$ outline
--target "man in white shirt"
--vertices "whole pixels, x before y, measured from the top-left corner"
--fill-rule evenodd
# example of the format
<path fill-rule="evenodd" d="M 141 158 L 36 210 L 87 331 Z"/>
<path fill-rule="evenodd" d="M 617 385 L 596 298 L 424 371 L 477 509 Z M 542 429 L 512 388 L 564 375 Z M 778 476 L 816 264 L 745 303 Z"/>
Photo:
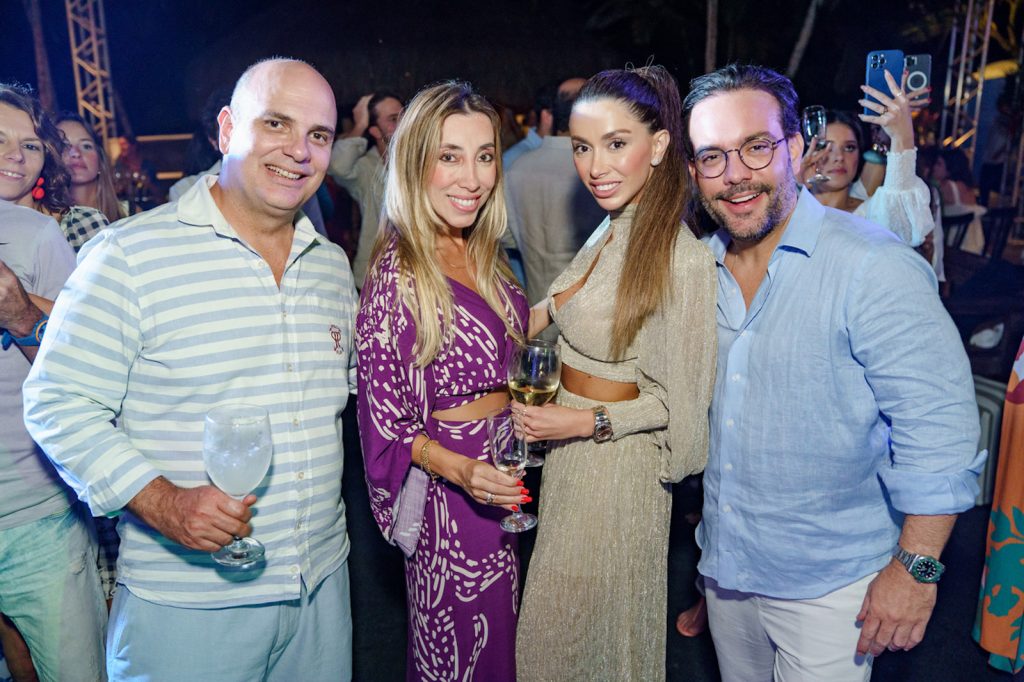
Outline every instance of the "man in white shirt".
<path fill-rule="evenodd" d="M 358 203 L 361 216 L 359 239 L 352 267 L 356 285 L 361 287 L 366 274 L 369 258 L 378 232 L 382 209 L 384 181 L 383 175 L 387 146 L 397 126 L 404 105 L 398 96 L 386 91 L 379 91 L 360 98 L 353 110 L 354 127 L 338 139 L 333 147 L 329 173 Z"/>

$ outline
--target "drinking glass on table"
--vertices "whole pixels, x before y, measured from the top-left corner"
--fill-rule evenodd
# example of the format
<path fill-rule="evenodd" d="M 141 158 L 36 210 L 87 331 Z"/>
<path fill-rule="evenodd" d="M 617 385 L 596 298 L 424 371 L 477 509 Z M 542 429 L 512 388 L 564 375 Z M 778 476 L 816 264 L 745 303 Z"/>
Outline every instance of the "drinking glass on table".
<path fill-rule="evenodd" d="M 561 364 L 559 351 L 556 343 L 532 338 L 514 350 L 508 370 L 508 386 L 513 399 L 528 406 L 542 406 L 553 398 L 559 387 Z M 545 460 L 535 452 L 544 453 L 545 443 L 539 442 L 527 445 L 524 438 L 520 446 L 530 450 L 526 466 L 541 466 Z"/>
<path fill-rule="evenodd" d="M 511 406 L 506 406 L 487 415 L 486 424 L 491 455 L 495 468 L 518 479 L 523 476 L 529 452 L 525 446 L 525 435 L 517 426 Z M 500 520 L 500 527 L 507 532 L 518 533 L 531 529 L 537 525 L 537 517 L 519 510 Z"/>
<path fill-rule="evenodd" d="M 273 451 L 268 413 L 264 408 L 245 404 L 231 404 L 214 408 L 206 414 L 203 438 L 203 458 L 207 473 L 214 484 L 224 492 L 239 500 L 243 499 L 257 487 L 268 471 Z M 243 569 L 251 568 L 264 557 L 265 547 L 252 537 L 240 538 L 236 536 L 231 543 L 211 555 L 215 561 L 221 565 Z"/>
<path fill-rule="evenodd" d="M 827 125 L 826 109 L 819 105 L 811 105 L 804 109 L 802 115 L 802 130 L 808 145 L 812 139 L 816 140 L 814 152 L 818 152 L 827 148 L 828 144 L 826 139 Z M 816 165 L 814 175 L 808 179 L 808 184 L 813 184 L 830 181 L 830 177 L 822 173 Z"/>

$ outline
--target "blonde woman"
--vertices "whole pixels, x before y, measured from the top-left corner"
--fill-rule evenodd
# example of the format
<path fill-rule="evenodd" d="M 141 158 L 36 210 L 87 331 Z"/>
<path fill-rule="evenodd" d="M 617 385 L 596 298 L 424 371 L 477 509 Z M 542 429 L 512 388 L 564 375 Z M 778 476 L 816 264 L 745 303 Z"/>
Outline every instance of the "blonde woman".
<path fill-rule="evenodd" d="M 492 106 L 465 83 L 450 82 L 424 89 L 407 106 L 389 149 L 382 227 L 362 292 L 357 325 L 360 431 L 372 509 L 385 538 L 404 550 L 409 613 L 407 680 L 515 680 L 514 644 L 518 596 L 517 538 L 499 529 L 499 520 L 511 509 L 530 498 L 519 482 L 490 465 L 483 419 L 488 412 L 506 405 L 505 363 L 516 343 L 522 339 L 528 313 L 525 297 L 499 253 L 499 240 L 507 225 L 500 173 L 499 118 Z"/>
<path fill-rule="evenodd" d="M 97 139 L 94 132 L 81 117 L 74 113 L 66 112 L 59 115 L 54 122 L 63 134 L 67 143 L 62 157 L 71 177 L 70 188 L 72 203 L 76 206 L 90 207 L 99 210 L 110 223 L 127 216 L 117 197 L 113 180 L 113 172 L 101 142 Z"/>

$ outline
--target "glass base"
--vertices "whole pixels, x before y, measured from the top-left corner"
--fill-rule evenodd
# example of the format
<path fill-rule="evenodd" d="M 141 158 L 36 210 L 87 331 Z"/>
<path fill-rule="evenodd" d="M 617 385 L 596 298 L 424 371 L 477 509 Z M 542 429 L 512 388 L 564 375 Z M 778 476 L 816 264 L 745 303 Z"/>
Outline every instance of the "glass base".
<path fill-rule="evenodd" d="M 535 527 L 538 522 L 537 517 L 532 514 L 518 512 L 520 513 L 514 513 L 504 518 L 500 522 L 500 527 L 507 532 L 516 533 L 527 531 Z"/>
<path fill-rule="evenodd" d="M 221 565 L 241 569 L 250 569 L 263 560 L 265 553 L 265 548 L 260 542 L 250 537 L 237 538 L 231 543 L 211 555 L 214 560 Z"/>

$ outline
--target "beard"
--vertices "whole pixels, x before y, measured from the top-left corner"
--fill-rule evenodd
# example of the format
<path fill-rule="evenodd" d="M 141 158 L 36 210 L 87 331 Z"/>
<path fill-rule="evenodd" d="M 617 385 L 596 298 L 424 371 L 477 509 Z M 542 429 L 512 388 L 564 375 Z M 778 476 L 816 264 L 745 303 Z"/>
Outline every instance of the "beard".
<path fill-rule="evenodd" d="M 699 193 L 699 200 L 705 210 L 719 227 L 725 229 L 733 241 L 745 243 L 755 243 L 762 240 L 771 233 L 788 218 L 795 206 L 797 193 L 797 185 L 791 171 L 789 177 L 777 186 L 766 183 L 744 183 L 720 192 L 709 198 L 703 192 Z M 717 202 L 721 200 L 727 200 L 732 197 L 758 192 L 765 194 L 769 201 L 763 217 L 753 228 L 744 228 L 734 219 L 718 207 Z"/>

